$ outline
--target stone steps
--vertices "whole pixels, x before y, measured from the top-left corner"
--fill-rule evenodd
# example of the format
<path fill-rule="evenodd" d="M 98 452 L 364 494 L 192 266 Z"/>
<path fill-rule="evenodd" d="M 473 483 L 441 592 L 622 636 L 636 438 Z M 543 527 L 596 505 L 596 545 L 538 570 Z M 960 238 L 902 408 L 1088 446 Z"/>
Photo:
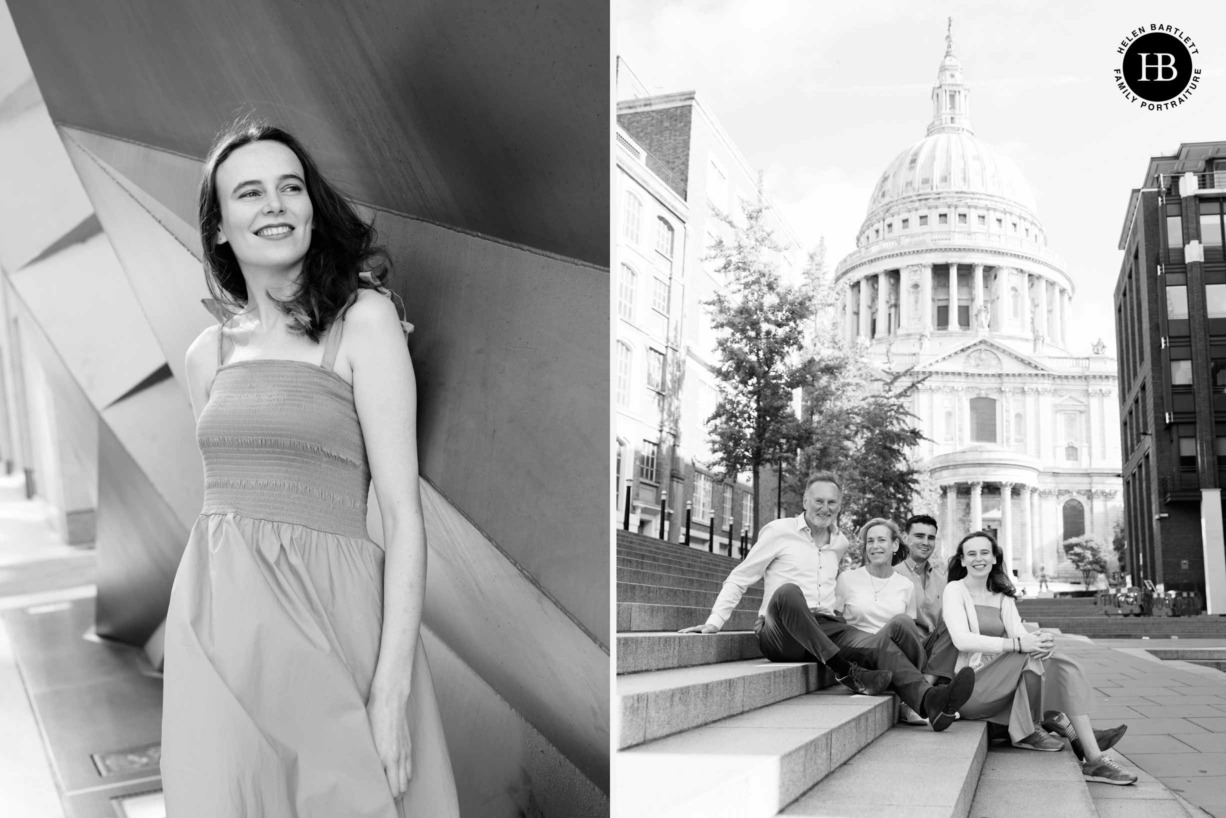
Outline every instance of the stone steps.
<path fill-rule="evenodd" d="M 722 630 L 715 634 L 696 635 L 671 633 L 623 633 L 617 635 L 617 674 L 645 672 L 761 658 L 756 636 L 751 632 Z"/>
<path fill-rule="evenodd" d="M 613 719 L 614 739 L 619 749 L 625 749 L 815 691 L 832 681 L 812 663 L 773 663 L 760 658 L 755 659 L 624 675 L 617 678 Z"/>
<path fill-rule="evenodd" d="M 707 590 L 698 590 L 651 584 L 638 584 L 618 581 L 616 590 L 617 600 L 629 603 L 642 603 L 691 607 L 705 607 L 709 610 L 715 602 L 718 594 Z M 735 610 L 757 612 L 762 604 L 762 591 L 748 591 L 739 600 Z"/>
<path fill-rule="evenodd" d="M 716 583 L 722 585 L 728 575 L 728 571 L 702 569 L 659 561 L 651 557 L 641 556 L 628 557 L 619 554 L 616 561 L 616 568 L 619 573 L 624 570 L 638 570 L 653 574 L 658 574 L 663 578 L 679 576 Z"/>
<path fill-rule="evenodd" d="M 710 605 L 700 607 L 667 605 L 646 603 L 625 603 L 618 601 L 616 608 L 616 632 L 641 631 L 676 631 L 682 628 L 703 624 L 710 614 Z M 734 610 L 723 627 L 728 630 L 743 631 L 752 630 L 757 620 L 757 611 Z"/>
<path fill-rule="evenodd" d="M 1082 776 L 1080 765 L 1066 740 L 1064 750 L 1056 753 L 1039 752 L 1004 746 L 993 747 L 984 762 L 970 808 L 970 815 L 997 818 L 1029 818 L 1036 815 L 1095 816 L 1099 814 L 1091 795 L 1090 786 Z M 1108 790 L 1126 789 L 1110 785 L 1093 784 Z"/>
<path fill-rule="evenodd" d="M 894 697 L 855 696 L 841 689 L 799 696 L 673 736 L 641 745 L 618 755 L 619 792 L 614 801 L 614 816 L 640 816 L 770 818 L 888 730 L 895 717 Z"/>
<path fill-rule="evenodd" d="M 784 816 L 804 816 L 808 818 L 858 818 L 870 816 L 905 816 L 909 818 L 967 818 L 987 751 L 986 722 L 957 722 L 941 734 L 925 728 L 900 726 L 890 729 L 780 812 Z M 1076 815 L 1080 813 L 1063 811 L 1057 803 L 1048 802 L 1048 810 L 1031 811 L 1029 815 Z M 995 817 L 997 812 L 987 811 L 974 814 Z"/>
<path fill-rule="evenodd" d="M 656 565 L 666 565 L 696 570 L 722 577 L 726 576 L 740 562 L 732 562 L 719 558 L 714 558 L 704 552 L 687 552 L 677 548 L 661 549 L 619 548 L 616 553 L 618 559 L 636 559 L 645 560 Z"/>
<path fill-rule="evenodd" d="M 1038 619 L 1040 626 L 1046 628 L 1056 628 L 1066 633 L 1102 638 L 1138 638 L 1144 636 L 1155 638 L 1168 638 L 1172 636 L 1187 638 L 1226 638 L 1226 618 L 1213 616 L 1183 617 L 1138 617 L 1096 616 L 1092 617 L 1043 617 Z M 1033 618 L 1023 614 L 1024 619 Z"/>

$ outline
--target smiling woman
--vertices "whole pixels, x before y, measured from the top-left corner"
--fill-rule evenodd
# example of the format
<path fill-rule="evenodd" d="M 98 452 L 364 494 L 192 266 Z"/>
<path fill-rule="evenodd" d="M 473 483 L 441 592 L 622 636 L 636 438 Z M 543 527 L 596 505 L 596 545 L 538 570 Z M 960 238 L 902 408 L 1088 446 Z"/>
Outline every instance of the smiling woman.
<path fill-rule="evenodd" d="M 1137 778 L 1103 753 L 1122 737 L 1125 726 L 1100 731 L 1092 729 L 1089 716 L 1095 706 L 1094 693 L 1082 668 L 1069 652 L 1059 647 L 1052 633 L 1028 631 L 1017 612 L 1014 589 L 1003 568 L 1004 553 L 990 533 L 979 531 L 964 536 L 951 559 L 943 599 L 943 624 L 934 635 L 929 671 L 946 677 L 970 667 L 976 675 L 973 694 L 960 710 L 962 718 L 987 720 L 1017 748 L 1055 752 L 1064 747 L 1049 731 L 1071 740 L 1087 780 L 1120 785 L 1132 784 Z"/>
<path fill-rule="evenodd" d="M 241 124 L 223 134 L 207 159 L 200 197 L 200 224 L 210 288 L 218 296 L 220 325 L 206 329 L 187 351 L 188 384 L 205 470 L 204 509 L 193 528 L 174 583 L 166 622 L 162 773 L 169 814 L 182 818 L 229 815 L 401 818 L 406 815 L 457 816 L 456 793 L 427 661 L 418 636 L 425 590 L 425 542 L 418 473 L 415 381 L 397 310 L 380 284 L 388 269 L 372 230 L 324 179 L 298 140 L 275 127 Z M 382 549 L 366 533 L 366 502 L 373 476 L 385 535 Z"/>

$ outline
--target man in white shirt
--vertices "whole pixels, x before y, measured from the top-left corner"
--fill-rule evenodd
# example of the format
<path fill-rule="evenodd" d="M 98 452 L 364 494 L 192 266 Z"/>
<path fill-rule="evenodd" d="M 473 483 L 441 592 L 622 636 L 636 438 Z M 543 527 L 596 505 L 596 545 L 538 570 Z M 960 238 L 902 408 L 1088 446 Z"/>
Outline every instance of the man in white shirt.
<path fill-rule="evenodd" d="M 730 573 L 705 624 L 680 630 L 684 633 L 718 633 L 748 587 L 764 576 L 765 598 L 755 630 L 763 655 L 770 661 L 791 662 L 818 661 L 831 669 L 840 683 L 857 693 L 876 696 L 891 688 L 915 711 L 928 717 L 934 731 L 945 730 L 974 690 L 974 673 L 959 672 L 949 686 L 933 687 L 885 634 L 867 634 L 847 625 L 834 611 L 836 581 L 840 559 L 848 548 L 847 538 L 836 528 L 843 490 L 832 472 L 817 472 L 808 479 L 803 501 L 805 512 L 797 517 L 776 520 L 764 526 L 747 558 Z"/>

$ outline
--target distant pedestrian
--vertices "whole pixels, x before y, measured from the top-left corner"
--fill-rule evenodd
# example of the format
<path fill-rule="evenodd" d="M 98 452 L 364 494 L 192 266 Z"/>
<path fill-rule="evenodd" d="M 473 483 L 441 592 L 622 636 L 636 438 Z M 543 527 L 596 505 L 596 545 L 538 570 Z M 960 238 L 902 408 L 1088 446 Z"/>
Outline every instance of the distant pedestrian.
<path fill-rule="evenodd" d="M 1039 591 L 1050 590 L 1048 583 L 1048 576 L 1045 567 L 1041 567 L 1039 574 Z"/>

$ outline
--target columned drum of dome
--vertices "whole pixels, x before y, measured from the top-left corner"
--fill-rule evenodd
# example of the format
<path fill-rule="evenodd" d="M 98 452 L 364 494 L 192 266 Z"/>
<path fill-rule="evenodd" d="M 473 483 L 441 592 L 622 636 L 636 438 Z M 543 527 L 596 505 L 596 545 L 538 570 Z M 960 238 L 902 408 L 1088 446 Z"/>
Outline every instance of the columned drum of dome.
<path fill-rule="evenodd" d="M 1012 572 L 1021 579 L 1036 576 L 1040 570 L 1080 581 L 1059 545 L 1074 532 L 1066 527 L 1062 509 L 1072 501 L 1085 519 L 1084 531 L 1105 544 L 1121 511 L 1115 363 L 1111 357 L 1070 350 L 1066 324 L 1077 285 L 1058 255 L 1050 249 L 1035 197 L 1017 166 L 975 135 L 970 114 L 971 93 L 949 35 L 932 94 L 933 114 L 923 137 L 894 156 L 872 190 L 854 251 L 839 262 L 835 275 L 845 341 L 862 346 L 874 363 L 891 372 L 910 367 L 928 376 L 912 398 L 912 408 L 927 439 L 912 456 L 941 489 L 938 515 L 945 540 L 951 544 L 970 529 L 989 528 L 997 533 Z"/>

